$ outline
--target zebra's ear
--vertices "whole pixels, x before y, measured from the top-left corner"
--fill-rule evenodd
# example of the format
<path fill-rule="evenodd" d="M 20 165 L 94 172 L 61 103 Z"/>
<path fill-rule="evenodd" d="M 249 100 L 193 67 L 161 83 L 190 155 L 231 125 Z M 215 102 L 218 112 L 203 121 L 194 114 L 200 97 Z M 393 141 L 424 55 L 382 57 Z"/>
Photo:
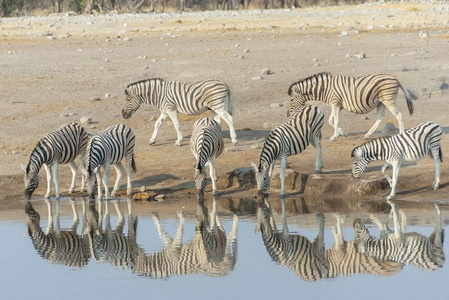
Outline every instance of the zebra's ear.
<path fill-rule="evenodd" d="M 266 170 L 270 167 L 269 166 L 267 162 L 263 162 L 262 164 L 262 168 L 265 170 Z"/>
<path fill-rule="evenodd" d="M 354 158 L 355 154 L 355 149 L 353 149 L 351 153 L 351 158 Z"/>
<path fill-rule="evenodd" d="M 125 95 L 128 95 L 130 92 L 131 94 L 131 92 L 127 85 L 125 83 L 124 87 L 125 91 Z"/>
<path fill-rule="evenodd" d="M 22 164 L 20 164 L 20 165 L 24 172 L 26 172 L 26 166 Z"/>
<path fill-rule="evenodd" d="M 257 172 L 258 172 L 258 167 L 255 163 L 251 162 L 251 165 L 253 169 Z"/>

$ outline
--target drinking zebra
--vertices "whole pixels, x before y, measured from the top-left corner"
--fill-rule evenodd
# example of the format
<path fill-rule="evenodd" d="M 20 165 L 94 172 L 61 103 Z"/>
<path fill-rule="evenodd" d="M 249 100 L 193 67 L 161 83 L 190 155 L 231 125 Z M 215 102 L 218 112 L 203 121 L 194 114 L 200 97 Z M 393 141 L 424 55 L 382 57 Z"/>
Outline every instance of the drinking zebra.
<path fill-rule="evenodd" d="M 286 266 L 292 270 L 300 278 L 307 281 L 316 281 L 322 278 L 327 278 L 329 274 L 329 264 L 326 259 L 325 255 L 324 234 L 324 217 L 321 213 L 317 215 L 318 227 L 318 234 L 315 240 L 311 243 L 305 236 L 289 234 L 285 210 L 285 199 L 281 198 L 282 210 L 282 224 L 283 222 L 282 232 L 278 232 L 277 228 L 270 205 L 265 196 L 258 199 L 258 214 L 259 227 L 265 247 L 272 260 L 282 266 Z"/>
<path fill-rule="evenodd" d="M 98 198 L 101 199 L 103 195 L 102 193 L 101 182 L 103 182 L 106 200 L 115 196 L 119 189 L 120 180 L 124 169 L 121 163 L 122 158 L 126 158 L 127 182 L 127 194 L 130 195 L 132 191 L 131 176 L 132 169 L 136 173 L 136 166 L 134 156 L 135 136 L 131 128 L 123 124 L 117 124 L 109 127 L 102 132 L 94 136 L 88 143 L 86 153 L 86 165 L 83 171 L 86 175 L 87 189 L 89 197 L 94 198 L 94 188 L 97 184 Z M 117 176 L 113 190 L 111 194 L 109 192 L 109 170 L 111 165 L 115 166 Z M 101 180 L 101 175 L 100 168 L 104 168 L 103 180 Z"/>
<path fill-rule="evenodd" d="M 168 117 L 172 120 L 177 134 L 177 140 L 174 145 L 180 146 L 183 138 L 180 128 L 180 123 L 178 119 L 178 112 L 187 115 L 198 115 L 208 110 L 212 110 L 216 121 L 221 122 L 220 118 L 224 120 L 229 126 L 231 138 L 233 144 L 237 144 L 237 138 L 233 122 L 233 100 L 229 86 L 224 81 L 214 80 L 208 80 L 191 83 L 171 81 L 167 81 L 158 78 L 139 81 L 125 86 L 126 102 L 125 109 L 122 110 L 122 114 L 125 119 L 130 118 L 135 111 L 139 108 L 142 103 L 146 103 L 156 107 L 162 112 L 155 124 L 155 128 L 149 143 L 155 144 L 159 128 L 164 120 Z"/>
<path fill-rule="evenodd" d="M 384 112 L 386 107 L 395 116 L 399 124 L 400 133 L 404 132 L 404 127 L 401 113 L 396 106 L 396 98 L 399 87 L 404 92 L 408 108 L 410 115 L 413 114 L 413 100 L 418 99 L 415 95 L 405 88 L 399 82 L 394 76 L 385 74 L 374 74 L 357 77 L 337 76 L 333 76 L 329 73 L 319 73 L 292 84 L 289 88 L 288 93 L 291 98 L 288 114 L 295 110 L 297 107 L 305 105 L 307 101 L 321 101 L 326 103 L 331 106 L 332 110 L 329 120 L 329 124 L 335 129 L 334 134 L 329 140 L 333 141 L 340 135 L 347 135 L 339 126 L 339 115 L 341 110 L 344 109 L 354 113 L 361 114 L 368 113 L 377 107 L 377 120 L 370 130 L 366 133 L 365 138 L 368 139 L 381 123 L 384 117 Z"/>
<path fill-rule="evenodd" d="M 193 126 L 193 132 L 190 141 L 190 145 L 191 151 L 196 160 L 194 167 L 195 171 L 194 176 L 196 187 L 200 193 L 204 194 L 204 192 L 206 185 L 206 167 L 209 166 L 210 175 L 212 183 L 213 192 L 216 196 L 219 193 L 215 183 L 217 179 L 215 169 L 215 159 L 220 156 L 224 148 L 224 142 L 222 137 L 220 124 L 211 118 L 205 117 L 195 122 Z"/>
<path fill-rule="evenodd" d="M 260 156 L 259 167 L 254 163 L 251 164 L 255 171 L 255 176 L 259 194 L 267 194 L 269 187 L 275 160 L 281 159 L 281 170 L 280 174 L 281 184 L 281 195 L 285 195 L 285 190 L 284 186 L 285 176 L 286 160 L 288 156 L 295 155 L 304 151 L 309 144 L 316 148 L 317 153 L 315 173 L 320 173 L 323 167 L 321 143 L 321 132 L 324 122 L 324 114 L 315 106 L 302 106 L 292 113 L 288 121 L 280 125 L 272 130 L 266 140 Z"/>
<path fill-rule="evenodd" d="M 79 155 L 80 164 L 84 166 L 86 146 L 89 140 L 89 136 L 87 132 L 83 127 L 76 123 L 69 123 L 62 126 L 58 129 L 47 134 L 38 142 L 32 152 L 27 166 L 21 165 L 25 172 L 24 179 L 25 187 L 24 194 L 26 199 L 30 199 L 33 192 L 39 185 L 38 174 L 43 164 L 47 175 L 47 191 L 44 198 L 50 198 L 52 174 L 55 188 L 56 198 L 59 198 L 58 164 L 68 164 L 72 172 L 72 182 L 69 190 L 69 194 L 74 193 L 77 170 L 75 160 Z M 81 190 L 85 190 L 85 181 L 84 174 L 82 174 L 82 185 Z"/>
<path fill-rule="evenodd" d="M 375 160 L 385 160 L 386 162 L 382 168 L 382 172 L 387 179 L 392 189 L 390 194 L 386 200 L 391 200 L 395 194 L 399 171 L 403 162 L 414 162 L 419 160 L 428 155 L 433 158 L 435 169 L 435 178 L 432 187 L 438 190 L 440 182 L 440 164 L 443 158 L 440 143 L 442 134 L 442 130 L 440 126 L 433 122 L 425 122 L 407 130 L 403 133 L 388 137 L 383 137 L 372 140 L 353 149 L 351 156 L 354 160 L 352 173 L 356 181 L 359 181 L 362 175 L 365 171 L 369 163 Z M 391 178 L 386 171 L 389 166 L 393 166 L 393 173 Z"/>
<path fill-rule="evenodd" d="M 77 234 L 77 228 L 79 223 L 79 219 L 75 201 L 71 199 L 71 204 L 73 212 L 73 220 L 70 230 L 61 230 L 59 216 L 59 199 L 56 203 L 56 212 L 54 218 L 52 212 L 52 203 L 46 199 L 48 211 L 48 221 L 47 230 L 45 233 L 40 226 L 40 216 L 29 201 L 26 202 L 25 207 L 26 221 L 28 232 L 34 247 L 37 252 L 42 258 L 47 260 L 51 263 L 73 267 L 82 267 L 87 266 L 90 256 L 87 242 L 83 237 Z"/>
<path fill-rule="evenodd" d="M 360 219 L 354 220 L 354 227 L 355 239 L 357 251 L 383 261 L 392 261 L 415 266 L 426 271 L 433 271 L 442 267 L 445 262 L 445 257 L 443 249 L 444 233 L 441 221 L 441 215 L 439 207 L 435 203 L 435 208 L 437 221 L 433 233 L 428 237 L 422 235 L 414 232 L 409 234 L 405 232 L 406 221 L 403 218 L 402 227 L 399 221 L 397 208 L 395 204 L 390 201 L 388 202 L 392 207 L 394 227 L 394 232 L 389 234 L 384 238 L 376 238 L 370 235 L 369 231 Z"/>

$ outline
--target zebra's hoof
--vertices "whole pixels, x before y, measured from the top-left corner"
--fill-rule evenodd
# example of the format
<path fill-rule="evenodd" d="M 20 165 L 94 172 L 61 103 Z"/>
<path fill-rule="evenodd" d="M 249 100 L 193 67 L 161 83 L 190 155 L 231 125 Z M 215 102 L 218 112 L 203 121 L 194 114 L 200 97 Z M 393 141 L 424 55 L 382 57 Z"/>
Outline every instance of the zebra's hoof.
<path fill-rule="evenodd" d="M 47 194 L 43 197 L 46 199 L 50 199 L 50 194 Z"/>
<path fill-rule="evenodd" d="M 232 143 L 234 146 L 238 144 L 238 140 L 232 140 Z"/>
<path fill-rule="evenodd" d="M 370 136 L 369 135 L 366 135 L 362 138 L 366 140 L 370 139 Z"/>
<path fill-rule="evenodd" d="M 152 145 L 156 143 L 156 141 L 154 140 L 150 140 L 149 143 L 149 145 Z"/>
<path fill-rule="evenodd" d="M 439 189 L 439 184 L 433 184 L 433 188 L 434 190 Z"/>
<path fill-rule="evenodd" d="M 315 170 L 315 174 L 322 174 L 322 170 Z"/>
<path fill-rule="evenodd" d="M 337 136 L 332 136 L 330 139 L 330 141 L 335 141 L 337 138 Z"/>
<path fill-rule="evenodd" d="M 175 142 L 175 146 L 181 147 L 179 146 L 181 146 L 181 142 Z"/>
<path fill-rule="evenodd" d="M 387 198 L 387 201 L 389 201 L 393 200 L 393 196 L 391 195 L 390 194 Z"/>
<path fill-rule="evenodd" d="M 218 190 L 214 190 L 213 192 L 214 196 L 216 196 L 220 194 Z"/>
<path fill-rule="evenodd" d="M 74 189 L 70 189 L 68 193 L 71 194 L 74 192 Z"/>

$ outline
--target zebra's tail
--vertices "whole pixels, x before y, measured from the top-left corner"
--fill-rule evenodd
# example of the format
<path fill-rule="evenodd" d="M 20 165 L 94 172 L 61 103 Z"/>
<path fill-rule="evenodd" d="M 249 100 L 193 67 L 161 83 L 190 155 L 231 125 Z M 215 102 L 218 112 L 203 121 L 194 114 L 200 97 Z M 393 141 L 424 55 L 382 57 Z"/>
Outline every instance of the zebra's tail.
<path fill-rule="evenodd" d="M 443 156 L 441 146 L 440 144 L 439 149 L 439 156 L 440 162 L 443 162 Z"/>
<path fill-rule="evenodd" d="M 134 157 L 134 153 L 131 158 L 131 165 L 134 172 L 135 174 L 137 171 L 137 169 Z"/>
<path fill-rule="evenodd" d="M 233 115 L 233 99 L 231 91 L 228 85 L 228 102 L 227 109 L 228 107 L 228 112 L 232 117 Z"/>
<path fill-rule="evenodd" d="M 417 98 L 418 97 L 404 87 L 399 83 L 399 86 L 404 93 L 406 98 L 407 104 L 408 109 L 411 116 L 414 113 L 414 109 L 412 100 L 416 100 Z"/>

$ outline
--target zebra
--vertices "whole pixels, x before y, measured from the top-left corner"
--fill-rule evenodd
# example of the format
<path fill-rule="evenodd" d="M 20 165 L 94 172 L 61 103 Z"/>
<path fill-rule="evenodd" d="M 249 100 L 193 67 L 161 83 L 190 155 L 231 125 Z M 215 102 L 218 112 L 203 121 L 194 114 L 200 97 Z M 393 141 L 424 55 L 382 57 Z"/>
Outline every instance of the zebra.
<path fill-rule="evenodd" d="M 101 176 L 100 167 L 104 167 L 103 182 L 105 190 L 105 196 L 107 200 L 115 196 L 119 189 L 119 183 L 124 169 L 121 163 L 122 158 L 126 158 L 127 182 L 127 195 L 130 195 L 132 191 L 131 176 L 131 171 L 136 172 L 136 167 L 134 155 L 135 136 L 131 128 L 123 124 L 117 124 L 109 127 L 92 138 L 87 145 L 86 156 L 86 164 L 83 170 L 86 177 L 88 197 L 94 198 L 94 188 L 97 183 L 98 199 L 102 199 Z M 111 194 L 109 192 L 109 170 L 111 165 L 115 166 L 117 176 L 113 190 Z"/>
<path fill-rule="evenodd" d="M 316 281 L 322 278 L 327 278 L 329 275 L 329 264 L 325 256 L 324 233 L 324 217 L 321 213 L 317 215 L 318 227 L 318 234 L 314 242 L 310 242 L 305 236 L 289 234 L 285 210 L 285 199 L 281 197 L 282 213 L 282 221 L 283 225 L 282 232 L 278 232 L 276 224 L 273 216 L 271 207 L 266 197 L 262 197 L 258 199 L 258 208 L 257 213 L 259 225 L 256 231 L 260 230 L 264 244 L 268 253 L 274 262 L 282 266 L 286 266 L 296 273 L 297 276 L 306 281 Z"/>
<path fill-rule="evenodd" d="M 374 258 L 358 251 L 357 250 L 355 241 L 345 241 L 343 235 L 342 222 L 341 218 L 337 214 L 337 224 L 332 229 L 335 243 L 331 248 L 326 250 L 325 255 L 326 259 L 329 263 L 329 277 L 332 278 L 339 276 L 348 276 L 356 274 L 367 274 L 387 276 L 395 275 L 403 269 L 403 264 L 398 262 L 384 261 Z"/>
<path fill-rule="evenodd" d="M 323 167 L 321 143 L 321 132 L 324 122 L 324 115 L 320 109 L 316 106 L 304 106 L 298 108 L 290 117 L 288 121 L 271 130 L 266 140 L 260 156 L 259 167 L 255 163 L 251 163 L 254 170 L 258 189 L 258 195 L 267 194 L 269 187 L 275 159 L 281 159 L 281 170 L 280 174 L 281 184 L 281 196 L 285 194 L 285 186 L 284 188 L 286 160 L 288 156 L 295 155 L 304 151 L 309 144 L 316 148 L 317 154 L 315 169 L 315 173 L 321 173 Z"/>
<path fill-rule="evenodd" d="M 357 251 L 383 261 L 392 261 L 415 266 L 426 271 L 433 271 L 442 267 L 445 262 L 445 257 L 443 249 L 444 233 L 441 221 L 441 213 L 438 205 L 435 204 L 436 217 L 437 221 L 433 233 L 428 237 L 422 235 L 417 233 L 405 233 L 406 222 L 403 213 L 402 227 L 399 221 L 397 208 L 393 202 L 388 201 L 392 208 L 394 227 L 394 232 L 388 234 L 387 237 L 378 239 L 370 235 L 369 231 L 360 219 L 354 220 L 354 232 Z"/>
<path fill-rule="evenodd" d="M 396 187 L 398 179 L 399 171 L 403 162 L 412 162 L 420 160 L 427 154 L 434 159 L 435 171 L 435 178 L 432 185 L 433 189 L 438 189 L 440 182 L 440 164 L 443 159 L 440 142 L 441 142 L 442 130 L 440 126 L 434 122 L 425 122 L 407 130 L 403 133 L 388 137 L 382 137 L 374 139 L 353 149 L 351 155 L 354 159 L 352 173 L 355 180 L 359 181 L 367 166 L 371 161 L 378 160 L 385 160 L 386 162 L 381 170 L 387 179 L 392 190 L 386 200 L 392 200 L 396 192 Z M 393 173 L 391 178 L 386 171 L 389 166 L 393 166 Z"/>
<path fill-rule="evenodd" d="M 191 241 L 186 243 L 182 243 L 183 237 L 185 220 L 183 212 L 178 212 L 179 225 L 174 238 L 170 237 L 164 230 L 157 214 L 153 214 L 153 220 L 158 230 L 159 235 L 164 243 L 163 251 L 147 255 L 141 248 L 132 269 L 133 273 L 149 277 L 166 279 L 172 276 L 180 276 L 192 274 L 205 274 L 216 277 L 226 276 L 232 271 L 236 263 L 237 255 L 237 242 L 236 242 L 238 223 L 238 217 L 234 214 L 232 228 L 230 233 L 226 235 L 223 227 L 217 215 L 218 198 L 214 198 L 213 207 L 213 211 L 209 219 L 207 207 L 203 197 L 200 195 L 197 203 L 197 223 L 194 235 Z"/>
<path fill-rule="evenodd" d="M 206 117 L 196 121 L 193 126 L 193 132 L 190 141 L 190 145 L 191 151 L 196 160 L 194 167 L 195 171 L 194 176 L 196 187 L 200 193 L 204 194 L 204 192 L 206 185 L 206 167 L 209 166 L 209 168 L 213 191 L 214 195 L 220 194 L 219 193 L 215 183 L 217 179 L 215 169 L 215 159 L 222 154 L 224 147 L 224 142 L 222 137 L 220 124 L 213 119 L 208 117 Z"/>
<path fill-rule="evenodd" d="M 126 119 L 130 118 L 135 111 L 139 108 L 142 103 L 146 103 L 155 106 L 161 111 L 161 115 L 156 122 L 154 130 L 149 142 L 150 145 L 155 143 L 159 128 L 164 120 L 168 117 L 172 120 L 177 134 L 177 138 L 175 145 L 180 146 L 183 138 L 180 128 L 180 123 L 178 119 L 178 112 L 187 115 L 198 115 L 208 110 L 212 110 L 216 121 L 220 123 L 222 118 L 228 124 L 233 145 L 238 143 L 233 122 L 233 100 L 229 86 L 223 81 L 213 79 L 213 80 L 200 81 L 192 83 L 186 82 L 168 81 L 158 78 L 153 78 L 135 82 L 125 86 L 126 102 L 125 109 L 122 110 L 122 116 Z"/>
<path fill-rule="evenodd" d="M 25 173 L 24 178 L 25 189 L 24 194 L 26 199 L 30 199 L 34 191 L 39 185 L 38 173 L 43 164 L 46 171 L 47 179 L 47 191 L 44 198 L 50 198 L 51 186 L 52 174 L 55 188 L 55 196 L 59 199 L 58 164 L 68 164 L 72 172 L 72 179 L 69 194 L 74 193 L 77 170 L 75 159 L 79 157 L 80 164 L 83 165 L 85 161 L 85 153 L 90 134 L 80 125 L 76 123 L 69 123 L 62 126 L 56 130 L 48 133 L 39 141 L 31 153 L 29 161 L 27 166 L 21 165 Z M 82 173 L 82 185 L 81 190 L 85 191 L 85 177 Z"/>
<path fill-rule="evenodd" d="M 414 94 L 405 88 L 394 76 L 386 74 L 374 74 L 356 77 L 338 76 L 333 76 L 329 73 L 319 73 L 294 83 L 288 88 L 288 93 L 291 98 L 289 109 L 287 115 L 296 109 L 297 107 L 302 106 L 308 101 L 322 101 L 331 106 L 332 110 L 329 120 L 329 124 L 335 129 L 334 134 L 330 139 L 332 141 L 338 138 L 339 135 L 346 136 L 346 134 L 339 126 L 339 115 L 341 110 L 344 109 L 357 114 L 365 114 L 377 107 L 377 120 L 370 130 L 365 134 L 364 138 L 368 139 L 378 127 L 384 118 L 384 112 L 386 107 L 395 116 L 398 122 L 400 133 L 404 132 L 404 127 L 401 113 L 396 106 L 396 98 L 399 88 L 404 92 L 409 112 L 411 116 L 414 111 L 412 100 L 418 99 Z"/>
<path fill-rule="evenodd" d="M 70 200 L 73 212 L 73 220 L 70 230 L 66 231 L 60 229 L 59 214 L 59 200 L 56 200 L 56 211 L 53 218 L 51 200 L 46 199 L 48 212 L 48 221 L 47 230 L 45 233 L 40 226 L 40 215 L 28 200 L 25 204 L 25 209 L 27 230 L 35 249 L 42 258 L 48 260 L 50 263 L 80 268 L 86 266 L 90 258 L 87 242 L 82 236 L 77 234 L 77 228 L 79 223 L 79 219 L 74 198 Z"/>

